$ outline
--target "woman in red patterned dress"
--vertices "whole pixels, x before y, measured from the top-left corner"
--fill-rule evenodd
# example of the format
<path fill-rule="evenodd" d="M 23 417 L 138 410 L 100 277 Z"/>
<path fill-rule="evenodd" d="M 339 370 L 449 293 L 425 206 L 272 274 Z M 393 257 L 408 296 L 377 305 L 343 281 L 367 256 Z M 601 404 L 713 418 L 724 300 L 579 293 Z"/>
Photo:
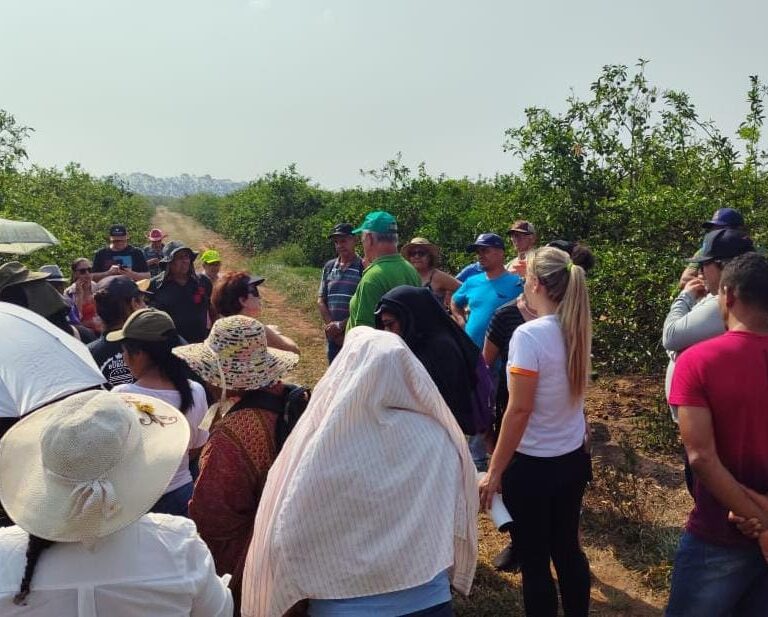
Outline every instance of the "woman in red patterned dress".
<path fill-rule="evenodd" d="M 264 326 L 256 320 L 240 314 L 216 320 L 206 342 L 174 348 L 174 353 L 181 357 L 206 383 L 219 398 L 209 439 L 200 456 L 200 471 L 189 506 L 189 513 L 213 555 L 217 573 L 233 575 L 230 585 L 235 602 L 235 611 L 239 614 L 242 573 L 252 533 L 254 519 L 268 471 L 276 456 L 277 448 L 275 436 L 277 413 L 268 409 L 273 403 L 281 401 L 286 387 L 279 379 L 299 362 L 296 354 L 267 347 Z"/>

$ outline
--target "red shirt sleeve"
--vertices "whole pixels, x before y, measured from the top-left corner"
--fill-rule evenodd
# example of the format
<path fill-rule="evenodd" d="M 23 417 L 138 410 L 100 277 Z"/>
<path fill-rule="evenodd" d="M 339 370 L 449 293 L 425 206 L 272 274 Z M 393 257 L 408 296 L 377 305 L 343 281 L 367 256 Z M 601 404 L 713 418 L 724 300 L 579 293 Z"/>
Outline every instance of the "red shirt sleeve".
<path fill-rule="evenodd" d="M 676 362 L 670 390 L 669 403 L 678 406 L 701 407 L 710 407 L 705 390 L 704 367 L 702 355 L 694 347 L 683 353 Z"/>

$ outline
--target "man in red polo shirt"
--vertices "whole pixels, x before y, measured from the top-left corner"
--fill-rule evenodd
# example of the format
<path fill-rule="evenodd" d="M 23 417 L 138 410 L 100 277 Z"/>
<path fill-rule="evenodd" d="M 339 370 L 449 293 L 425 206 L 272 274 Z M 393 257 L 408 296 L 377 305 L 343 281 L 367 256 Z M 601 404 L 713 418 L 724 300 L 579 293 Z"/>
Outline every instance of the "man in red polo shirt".
<path fill-rule="evenodd" d="M 768 609 L 768 511 L 764 495 L 768 492 L 768 259 L 752 251 L 735 258 L 724 267 L 719 284 L 719 301 L 727 333 L 694 345 L 683 352 L 675 366 L 669 402 L 678 406 L 681 435 L 694 473 L 694 507 L 689 516 L 675 559 L 667 617 L 686 616 L 765 616 Z M 729 511 L 740 517 L 753 520 L 756 532 L 744 536 L 729 519 Z"/>

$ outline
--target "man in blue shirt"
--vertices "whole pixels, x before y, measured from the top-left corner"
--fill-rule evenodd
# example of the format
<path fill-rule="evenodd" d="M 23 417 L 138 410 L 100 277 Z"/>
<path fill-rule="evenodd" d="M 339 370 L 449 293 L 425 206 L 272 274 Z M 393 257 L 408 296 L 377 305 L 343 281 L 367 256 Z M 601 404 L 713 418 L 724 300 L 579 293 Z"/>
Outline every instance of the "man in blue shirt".
<path fill-rule="evenodd" d="M 453 295 L 451 303 L 451 311 L 454 317 L 477 346 L 482 349 L 486 331 L 496 309 L 520 295 L 523 289 L 521 278 L 516 274 L 508 272 L 504 267 L 505 251 L 504 241 L 499 235 L 492 233 L 479 234 L 474 244 L 468 246 L 467 252 L 477 252 L 477 262 L 484 272 L 468 278 Z M 477 469 L 482 471 L 486 469 L 488 457 L 483 435 L 473 435 L 469 441 L 470 450 Z"/>
<path fill-rule="evenodd" d="M 476 252 L 483 273 L 467 279 L 454 294 L 451 304 L 451 310 L 456 320 L 465 330 L 478 347 L 482 349 L 486 330 L 495 310 L 505 303 L 514 299 L 522 293 L 522 282 L 520 277 L 507 271 L 504 266 L 504 241 L 499 235 L 491 233 L 479 234 L 475 243 L 469 246 L 467 250 Z"/>

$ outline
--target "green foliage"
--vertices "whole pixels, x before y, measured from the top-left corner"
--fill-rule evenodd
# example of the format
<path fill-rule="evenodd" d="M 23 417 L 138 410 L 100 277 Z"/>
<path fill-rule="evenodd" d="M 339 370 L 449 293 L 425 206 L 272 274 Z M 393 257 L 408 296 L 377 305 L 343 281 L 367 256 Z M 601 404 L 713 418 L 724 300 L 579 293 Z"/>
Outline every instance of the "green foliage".
<path fill-rule="evenodd" d="M 20 163 L 27 158 L 27 153 L 22 143 L 33 129 L 18 124 L 14 116 L 4 110 L 0 109 L 0 172 L 7 172 L 15 170 Z"/>
<path fill-rule="evenodd" d="M 267 251 L 282 244 L 299 245 L 307 263 L 318 266 L 333 255 L 327 232 L 338 222 L 358 223 L 369 210 L 385 209 L 397 217 L 402 242 L 415 235 L 425 236 L 441 247 L 443 268 L 454 272 L 474 259 L 464 249 L 479 232 L 504 233 L 512 219 L 523 218 L 536 223 L 541 241 L 562 238 L 584 241 L 594 249 L 598 263 L 590 278 L 595 328 L 594 363 L 601 372 L 659 372 L 667 360 L 660 347 L 661 327 L 686 257 L 693 254 L 701 240 L 700 222 L 709 218 L 717 207 L 730 206 L 742 210 L 756 242 L 765 246 L 768 182 L 765 170 L 766 153 L 760 149 L 766 88 L 756 76 L 750 77 L 749 111 L 736 136 L 742 141 L 735 146 L 712 122 L 702 121 L 686 93 L 671 90 L 661 91 L 646 78 L 647 62 L 642 60 L 633 69 L 620 65 L 605 66 L 585 101 L 570 95 L 567 110 L 559 115 L 542 108 L 527 108 L 525 125 L 506 131 L 505 149 L 522 161 L 521 173 L 476 180 L 430 177 L 422 163 L 413 174 L 398 154 L 379 169 L 362 172 L 382 185 L 374 189 L 321 190 L 291 167 L 256 180 L 243 190 L 222 198 L 200 195 L 181 200 L 177 207 L 252 251 Z M 288 249 L 294 264 L 298 251 Z"/>
<path fill-rule="evenodd" d="M 637 418 L 638 429 L 637 433 L 640 438 L 640 443 L 644 449 L 669 454 L 680 454 L 682 446 L 679 429 L 672 418 L 663 393 L 658 397 L 655 409 L 649 409 Z"/>
<path fill-rule="evenodd" d="M 73 163 L 63 171 L 35 167 L 26 172 L 0 171 L 0 218 L 39 222 L 55 236 L 61 244 L 17 258 L 32 269 L 47 263 L 58 263 L 66 273 L 72 260 L 81 256 L 92 257 L 96 250 L 106 245 L 109 225 L 122 223 L 140 240 L 149 228 L 151 208 L 144 198 L 133 194 L 120 183 L 112 179 L 101 180 L 93 178 Z M 9 261 L 13 256 L 2 256 Z"/>

